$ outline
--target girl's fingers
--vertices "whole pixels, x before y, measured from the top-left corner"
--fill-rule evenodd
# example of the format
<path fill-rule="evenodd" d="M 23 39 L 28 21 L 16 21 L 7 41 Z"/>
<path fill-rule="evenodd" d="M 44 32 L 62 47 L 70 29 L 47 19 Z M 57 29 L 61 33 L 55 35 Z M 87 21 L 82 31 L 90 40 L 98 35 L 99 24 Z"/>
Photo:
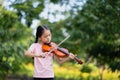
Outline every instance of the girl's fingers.
<path fill-rule="evenodd" d="M 75 55 L 71 53 L 70 53 L 69 57 L 72 59 L 74 59 Z"/>
<path fill-rule="evenodd" d="M 44 52 L 46 53 L 42 53 L 41 55 L 44 59 L 47 55 L 48 57 L 48 52 Z"/>

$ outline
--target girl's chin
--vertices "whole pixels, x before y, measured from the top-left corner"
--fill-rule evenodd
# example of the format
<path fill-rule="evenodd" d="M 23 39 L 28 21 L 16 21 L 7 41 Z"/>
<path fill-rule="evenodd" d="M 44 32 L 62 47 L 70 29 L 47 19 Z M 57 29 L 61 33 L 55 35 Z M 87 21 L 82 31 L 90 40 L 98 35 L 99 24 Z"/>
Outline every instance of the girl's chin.
<path fill-rule="evenodd" d="M 52 41 L 48 41 L 44 43 L 48 43 L 47 44 L 51 42 Z"/>

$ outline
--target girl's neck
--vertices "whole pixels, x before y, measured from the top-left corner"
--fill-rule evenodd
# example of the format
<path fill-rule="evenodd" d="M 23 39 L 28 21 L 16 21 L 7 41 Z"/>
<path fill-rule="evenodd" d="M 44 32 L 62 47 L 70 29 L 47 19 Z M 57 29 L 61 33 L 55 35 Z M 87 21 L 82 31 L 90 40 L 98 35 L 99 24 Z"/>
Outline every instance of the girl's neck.
<path fill-rule="evenodd" d="M 44 44 L 40 41 L 36 42 L 39 44 Z"/>

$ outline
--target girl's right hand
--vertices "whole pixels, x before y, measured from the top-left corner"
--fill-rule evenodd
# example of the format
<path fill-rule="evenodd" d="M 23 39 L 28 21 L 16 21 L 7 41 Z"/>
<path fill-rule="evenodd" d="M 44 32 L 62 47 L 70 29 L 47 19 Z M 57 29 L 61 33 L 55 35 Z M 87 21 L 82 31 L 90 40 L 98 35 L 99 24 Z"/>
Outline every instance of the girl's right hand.
<path fill-rule="evenodd" d="M 44 52 L 46 53 L 42 53 L 38 55 L 37 56 L 37 57 L 44 58 L 47 56 L 48 56 L 48 52 Z"/>

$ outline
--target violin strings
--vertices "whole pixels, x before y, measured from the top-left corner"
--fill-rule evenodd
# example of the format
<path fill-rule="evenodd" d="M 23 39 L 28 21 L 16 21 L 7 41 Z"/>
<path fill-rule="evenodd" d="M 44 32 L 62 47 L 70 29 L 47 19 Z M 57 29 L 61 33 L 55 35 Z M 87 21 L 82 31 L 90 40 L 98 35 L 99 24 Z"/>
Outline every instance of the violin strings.
<path fill-rule="evenodd" d="M 70 35 L 68 35 L 65 39 L 60 42 L 56 47 L 58 47 L 70 37 Z M 52 48 L 54 49 L 52 49 L 47 53 L 49 54 L 57 48 Z"/>

